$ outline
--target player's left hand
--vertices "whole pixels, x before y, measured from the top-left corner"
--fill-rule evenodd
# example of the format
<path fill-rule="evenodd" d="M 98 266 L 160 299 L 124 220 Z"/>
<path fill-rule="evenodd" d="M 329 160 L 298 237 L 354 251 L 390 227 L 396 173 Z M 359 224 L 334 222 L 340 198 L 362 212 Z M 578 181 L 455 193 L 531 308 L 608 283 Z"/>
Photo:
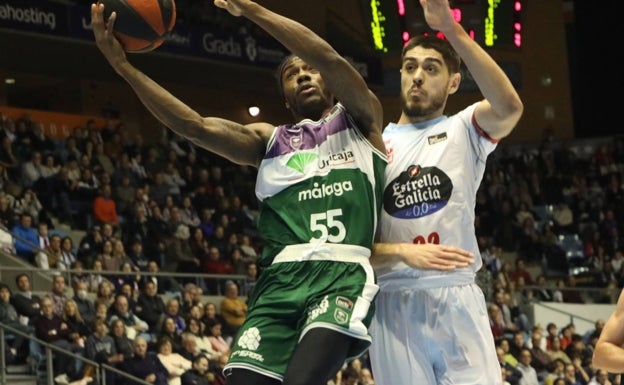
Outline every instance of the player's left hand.
<path fill-rule="evenodd" d="M 415 268 L 424 269 L 447 270 L 451 270 L 468 266 L 474 263 L 474 255 L 468 251 L 455 247 L 433 244 L 406 244 L 402 246 L 406 249 L 401 253 L 403 262 L 409 266 Z"/>
<path fill-rule="evenodd" d="M 245 0 L 214 0 L 214 3 L 216 6 L 226 10 L 234 16 L 241 16 L 243 13 L 243 6 L 252 2 Z"/>

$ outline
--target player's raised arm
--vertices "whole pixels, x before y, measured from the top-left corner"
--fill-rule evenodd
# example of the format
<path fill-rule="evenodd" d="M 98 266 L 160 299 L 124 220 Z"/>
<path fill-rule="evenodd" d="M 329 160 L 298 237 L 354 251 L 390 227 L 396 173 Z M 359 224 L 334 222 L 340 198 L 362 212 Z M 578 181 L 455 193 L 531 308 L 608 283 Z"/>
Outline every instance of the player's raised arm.
<path fill-rule="evenodd" d="M 115 71 L 128 82 L 147 109 L 163 124 L 177 133 L 206 149 L 239 164 L 257 166 L 262 156 L 273 126 L 266 123 L 260 123 L 245 125 L 223 119 L 211 117 L 203 117 L 150 78 L 133 66 L 127 59 L 126 54 L 121 45 L 112 32 L 117 15 L 114 11 L 105 23 L 104 18 L 104 5 L 99 3 L 91 6 L 92 25 L 96 44 Z"/>
<path fill-rule="evenodd" d="M 624 289 L 620 294 L 615 310 L 605 324 L 594 349 L 592 364 L 597 368 L 603 369 L 613 373 L 620 373 L 624 371 Z"/>
<path fill-rule="evenodd" d="M 523 113 L 523 103 L 510 80 L 500 67 L 488 53 L 474 41 L 470 37 L 459 23 L 454 20 L 449 8 L 448 0 L 420 0 L 427 23 L 432 29 L 442 32 L 459 55 L 474 79 L 485 99 L 477 108 L 475 112 L 475 117 L 480 128 L 484 130 L 492 139 L 499 139 L 508 135 L 516 125 Z"/>
<path fill-rule="evenodd" d="M 326 85 L 331 92 L 347 109 L 359 124 L 360 128 L 373 144 L 381 150 L 385 151 L 381 137 L 381 128 L 383 124 L 383 117 L 381 104 L 375 95 L 369 90 L 365 81 L 361 75 L 349 62 L 336 52 L 334 48 L 310 29 L 295 21 L 275 13 L 252 1 L 246 0 L 214 0 L 215 5 L 228 10 L 232 14 L 236 16 L 244 16 L 260 26 L 275 38 L 294 54 L 312 67 L 319 70 Z"/>

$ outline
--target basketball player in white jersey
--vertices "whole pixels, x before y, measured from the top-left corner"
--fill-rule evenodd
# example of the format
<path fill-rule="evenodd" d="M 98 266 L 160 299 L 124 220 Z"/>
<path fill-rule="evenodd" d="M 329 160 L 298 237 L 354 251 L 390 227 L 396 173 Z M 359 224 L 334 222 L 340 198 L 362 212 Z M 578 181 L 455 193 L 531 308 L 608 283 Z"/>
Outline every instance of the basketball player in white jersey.
<path fill-rule="evenodd" d="M 403 49 L 401 72 L 401 91 L 402 113 L 398 122 L 387 126 L 383 134 L 388 153 L 388 162 L 378 235 L 379 243 L 374 250 L 373 264 L 377 271 L 380 290 L 376 301 L 377 311 L 370 330 L 373 340 L 370 351 L 373 373 L 377 385 L 496 385 L 502 382 L 483 294 L 475 282 L 475 274 L 482 266 L 473 224 L 476 195 L 484 172 L 487 157 L 496 147 L 498 141 L 510 133 L 521 117 L 523 105 L 513 85 L 499 66 L 464 30 L 452 17 L 448 0 L 420 0 L 427 23 L 432 29 L 442 32 L 447 40 L 429 36 L 418 36 L 409 41 Z M 405 263 L 404 256 L 391 253 L 393 242 L 448 245 L 469 251 L 475 255 L 474 263 L 456 269 L 444 270 L 413 268 L 414 264 Z M 485 97 L 452 116 L 443 115 L 448 96 L 456 92 L 462 79 L 459 70 L 462 59 Z"/>

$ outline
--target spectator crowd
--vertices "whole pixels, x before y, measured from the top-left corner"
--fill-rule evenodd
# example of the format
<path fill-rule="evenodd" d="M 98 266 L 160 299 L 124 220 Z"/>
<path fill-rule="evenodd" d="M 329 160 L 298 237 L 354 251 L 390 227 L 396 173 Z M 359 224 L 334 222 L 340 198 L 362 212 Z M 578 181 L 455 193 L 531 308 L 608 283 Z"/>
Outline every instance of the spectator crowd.
<path fill-rule="evenodd" d="M 232 164 L 164 131 L 162 139 L 148 145 L 139 134 L 131 138 L 120 119 L 109 119 L 103 128 L 90 121 L 62 141 L 46 137 L 42 124 L 25 116 L 16 120 L 5 116 L 0 119 L 0 229 L 12 236 L 11 252 L 30 264 L 53 274 L 52 289 L 42 298 L 32 293 L 28 275 L 18 274 L 15 280 L 16 294 L 5 284 L 0 285 L 0 322 L 99 363 L 106 363 L 153 383 L 179 385 L 194 383 L 219 384 L 225 382 L 219 369 L 226 364 L 231 341 L 245 317 L 246 301 L 261 267 L 255 263 L 263 248 L 255 224 L 254 170 Z M 534 301 L 613 303 L 624 283 L 624 141 L 620 138 L 579 142 L 575 146 L 547 138 L 538 144 L 501 146 L 489 160 L 477 199 L 475 223 L 484 266 L 477 276 L 488 302 L 488 312 L 503 376 L 510 385 L 541 384 L 619 384 L 620 376 L 602 372 L 591 367 L 591 352 L 604 321 L 598 319 L 593 333 L 578 335 L 572 325 L 533 325 L 525 310 Z M 55 365 L 58 382 L 93 378 L 93 368 L 67 356 L 58 355 Z M 344 366 L 334 380 L 335 384 L 373 384 L 366 357 Z M 7 363 L 42 359 L 41 348 L 16 334 L 7 348 Z M 577 239 L 578 253 L 572 261 L 561 239 Z M 195 277 L 197 273 L 244 276 L 244 280 Z M 126 379 L 111 373 L 106 376 L 107 385 L 128 383 Z M 84 236 L 77 243 L 62 229 L 83 230 Z M 219 305 L 202 300 L 204 294 L 224 296 Z M 181 273 L 173 276 L 160 272 Z"/>

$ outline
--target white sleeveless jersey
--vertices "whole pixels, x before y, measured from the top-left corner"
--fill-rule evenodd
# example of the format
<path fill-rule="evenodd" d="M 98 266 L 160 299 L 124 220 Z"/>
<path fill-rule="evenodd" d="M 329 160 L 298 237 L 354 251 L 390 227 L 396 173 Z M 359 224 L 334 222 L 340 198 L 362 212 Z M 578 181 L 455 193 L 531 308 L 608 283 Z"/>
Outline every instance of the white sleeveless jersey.
<path fill-rule="evenodd" d="M 448 272 L 413 269 L 401 262 L 379 272 L 379 281 L 408 277 L 434 277 L 473 274 L 482 266 L 474 226 L 476 193 L 483 176 L 487 157 L 496 147 L 497 142 L 490 139 L 473 122 L 472 118 L 476 103 L 450 117 L 444 116 L 425 122 L 403 125 L 389 124 L 383 132 L 388 157 L 380 223 L 378 229 L 380 242 L 433 243 L 459 247 L 474 253 L 476 262 L 468 267 Z"/>

